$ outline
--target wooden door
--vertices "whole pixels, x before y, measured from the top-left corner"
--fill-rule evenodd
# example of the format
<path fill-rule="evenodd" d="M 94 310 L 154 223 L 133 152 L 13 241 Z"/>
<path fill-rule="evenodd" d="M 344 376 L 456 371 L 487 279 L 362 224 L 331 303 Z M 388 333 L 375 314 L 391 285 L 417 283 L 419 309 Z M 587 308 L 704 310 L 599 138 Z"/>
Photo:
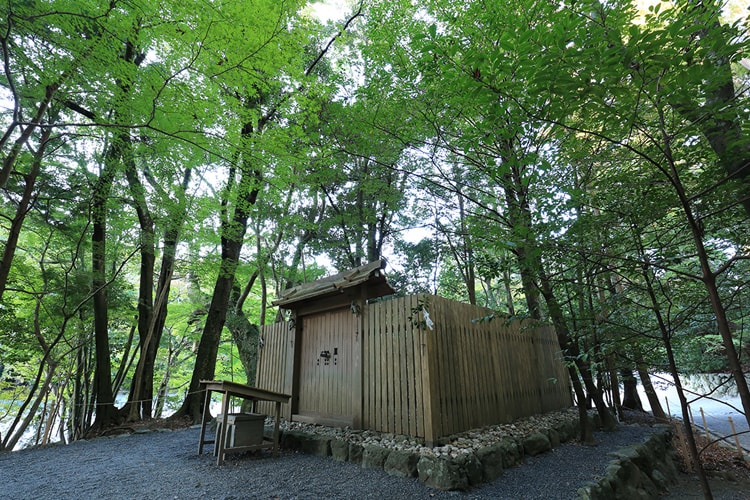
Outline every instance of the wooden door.
<path fill-rule="evenodd" d="M 357 317 L 347 308 L 302 317 L 301 348 L 299 379 L 299 398 L 298 415 L 300 420 L 330 425 L 351 425 L 353 412 L 352 374 L 353 358 L 353 339 L 357 330 Z"/>

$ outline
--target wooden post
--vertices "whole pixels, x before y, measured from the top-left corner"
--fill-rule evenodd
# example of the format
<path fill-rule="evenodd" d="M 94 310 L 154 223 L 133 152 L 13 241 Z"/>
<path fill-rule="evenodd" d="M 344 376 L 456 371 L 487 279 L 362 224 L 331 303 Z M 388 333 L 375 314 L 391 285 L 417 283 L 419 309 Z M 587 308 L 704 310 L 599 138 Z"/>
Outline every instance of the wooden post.
<path fill-rule="evenodd" d="M 355 300 L 356 308 L 351 312 L 357 316 L 355 320 L 356 327 L 356 331 L 351 333 L 353 336 L 352 343 L 352 429 L 361 429 L 363 420 L 363 368 L 362 364 L 363 354 L 363 343 L 364 331 L 366 324 L 367 306 L 365 286 L 360 288 L 360 297 Z"/>
<path fill-rule="evenodd" d="M 709 441 L 711 440 L 709 431 L 703 408 L 701 407 L 700 406 L 700 411 L 704 428 L 705 435 L 707 440 Z"/>
<path fill-rule="evenodd" d="M 292 320 L 294 324 L 293 330 L 285 333 L 289 340 L 287 347 L 287 354 L 286 373 L 284 379 L 284 387 L 283 392 L 292 396 L 291 397 L 284 417 L 290 422 L 293 414 L 297 412 L 299 405 L 299 377 L 301 353 L 302 318 L 295 313 L 292 314 Z"/>
<path fill-rule="evenodd" d="M 432 447 L 440 436 L 441 431 L 440 427 L 439 392 L 437 381 L 437 364 L 435 348 L 435 331 L 419 326 L 416 324 L 412 327 L 417 329 L 422 338 L 422 350 L 421 354 L 422 368 L 422 382 L 424 394 L 424 436 L 426 445 Z"/>
<path fill-rule="evenodd" d="M 733 435 L 740 459 L 744 461 L 745 458 L 742 446 L 741 445 L 731 416 L 729 415 L 728 420 Z"/>

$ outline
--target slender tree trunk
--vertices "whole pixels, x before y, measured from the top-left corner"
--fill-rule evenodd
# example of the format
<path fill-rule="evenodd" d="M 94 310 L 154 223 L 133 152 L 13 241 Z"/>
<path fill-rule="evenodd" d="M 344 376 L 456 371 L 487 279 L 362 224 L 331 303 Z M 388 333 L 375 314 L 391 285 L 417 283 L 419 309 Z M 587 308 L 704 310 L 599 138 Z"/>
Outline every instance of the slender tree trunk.
<path fill-rule="evenodd" d="M 154 222 L 147 204 L 144 187 L 138 175 L 133 154 L 132 144 L 126 135 L 121 138 L 123 146 L 125 173 L 139 222 L 140 230 L 140 261 L 138 311 L 138 326 L 140 354 L 137 369 L 138 376 L 133 378 L 130 394 L 126 406 L 128 410 L 128 420 L 138 420 L 142 418 L 151 418 L 151 399 L 153 395 L 152 379 L 144 366 L 150 345 L 149 338 L 149 332 L 153 323 L 154 303 L 153 297 L 155 257 L 155 241 Z"/>
<path fill-rule="evenodd" d="M 156 301 L 153 307 L 153 312 L 145 340 L 146 347 L 143 352 L 142 357 L 143 361 L 141 391 L 144 401 L 142 413 L 143 418 L 150 418 L 153 412 L 153 382 L 156 359 L 168 312 L 169 295 L 175 263 L 176 249 L 187 212 L 187 205 L 185 197 L 192 174 L 192 168 L 186 168 L 178 193 L 179 206 L 171 215 L 168 222 L 164 237 L 161 266 L 156 289 Z"/>
<path fill-rule="evenodd" d="M 656 392 L 651 381 L 650 376 L 645 365 L 639 362 L 637 365 L 638 373 L 650 406 L 654 417 L 659 421 L 667 423 L 668 419 L 662 407 Z"/>
<path fill-rule="evenodd" d="M 79 347 L 76 351 L 76 367 L 74 379 L 74 386 L 72 400 L 71 416 L 69 430 L 70 436 L 72 440 L 77 440 L 82 437 L 87 425 L 85 421 L 87 394 L 84 381 L 87 377 L 88 346 L 88 342 L 79 342 Z"/>
<path fill-rule="evenodd" d="M 95 360 L 94 390 L 96 397 L 96 418 L 93 427 L 104 428 L 116 423 L 116 415 L 112 385 L 108 324 L 108 310 L 106 264 L 106 233 L 107 205 L 119 158 L 119 146 L 112 145 L 106 157 L 103 170 L 94 188 L 92 203 L 92 218 L 93 222 L 92 241 L 92 291 L 93 297 Z"/>
<path fill-rule="evenodd" d="M 593 401 L 605 430 L 614 430 L 617 426 L 617 422 L 607 407 L 603 399 L 601 391 L 595 385 L 591 369 L 588 363 L 582 358 L 577 344 L 571 337 L 560 306 L 556 299 L 550 283 L 544 270 L 540 266 L 539 273 L 542 295 L 545 299 L 549 313 L 557 334 L 559 344 L 567 360 L 573 362 L 578 370 L 588 395 Z"/>
<path fill-rule="evenodd" d="M 530 207 L 528 203 L 527 190 L 522 178 L 513 149 L 513 144 L 508 144 L 506 153 L 505 162 L 511 165 L 510 172 L 502 177 L 511 230 L 517 234 L 514 252 L 520 269 L 521 279 L 529 316 L 535 319 L 541 319 L 541 311 L 539 299 L 539 290 L 537 286 L 535 277 L 538 270 L 534 267 L 538 262 L 538 257 L 534 255 L 535 247 L 531 233 L 532 223 Z"/>
<path fill-rule="evenodd" d="M 16 209 L 16 213 L 12 221 L 6 240 L 2 258 L 0 262 L 0 301 L 5 291 L 10 270 L 17 246 L 22 226 L 32 201 L 35 184 L 40 171 L 42 159 L 51 135 L 51 128 L 47 127 L 42 130 L 39 148 L 34 154 L 31 166 L 30 172 L 24 176 L 24 191 Z"/>
<path fill-rule="evenodd" d="M 623 415 L 622 410 L 625 405 L 624 401 L 621 397 L 620 391 L 619 389 L 620 381 L 614 361 L 614 356 L 610 355 L 606 357 L 607 373 L 609 377 L 610 389 L 612 396 L 612 404 L 617 414 L 621 419 Z M 623 395 L 627 398 L 627 393 Z"/>
<path fill-rule="evenodd" d="M 704 470 L 701 463 L 700 458 L 691 423 L 689 407 L 676 364 L 672 347 L 669 328 L 661 313 L 661 308 L 656 297 L 652 282 L 650 269 L 647 266 L 643 271 L 643 275 L 646 285 L 647 290 L 662 337 L 663 343 L 665 347 L 670 371 L 673 378 L 680 403 L 683 422 L 689 451 L 705 498 L 709 500 L 713 498 L 711 490 Z M 644 250 L 641 248 L 641 255 Z"/>
<path fill-rule="evenodd" d="M 569 374 L 576 398 L 578 410 L 579 420 L 580 440 L 582 444 L 590 445 L 594 445 L 593 426 L 589 419 L 586 404 L 586 394 L 582 385 L 575 367 L 568 362 L 568 370 Z"/>
<path fill-rule="evenodd" d="M 53 376 L 56 370 L 57 364 L 46 364 L 46 371 L 40 368 L 39 375 L 33 388 L 29 395 L 25 405 L 31 404 L 27 406 L 28 410 L 22 419 L 16 419 L 13 424 L 7 432 L 5 440 L 2 444 L 4 449 L 12 450 L 21 438 L 31 423 L 36 414 L 39 407 L 45 399 L 50 389 Z M 47 372 L 40 388 L 38 383 L 41 375 L 45 371 Z M 20 410 L 18 416 L 22 414 L 23 410 Z M 39 392 L 35 394 L 38 388 Z"/>
<path fill-rule="evenodd" d="M 642 405 L 637 389 L 638 384 L 631 368 L 620 368 L 620 373 L 623 383 L 624 391 L 624 395 L 622 403 L 623 408 L 644 412 Z"/>
<path fill-rule="evenodd" d="M 137 326 L 134 324 L 131 326 L 127 341 L 122 349 L 122 358 L 112 383 L 113 389 L 113 393 L 117 394 L 122 385 L 137 354 L 137 347 L 133 349 L 133 341 L 135 337 L 135 331 Z"/>
<path fill-rule="evenodd" d="M 13 171 L 16 161 L 23 147 L 27 142 L 33 133 L 40 125 L 55 94 L 59 87 L 59 83 L 54 83 L 47 86 L 45 90 L 45 95 L 38 107 L 35 115 L 29 123 L 24 128 L 21 134 L 16 140 L 8 153 L 3 160 L 2 166 L 0 169 L 0 188 L 5 187 L 12 171 Z M 7 139 L 4 135 L 3 140 Z"/>
<path fill-rule="evenodd" d="M 201 419 L 203 399 L 199 381 L 213 379 L 215 373 L 216 361 L 221 333 L 225 323 L 236 272 L 246 231 L 250 208 L 255 202 L 259 193 L 260 171 L 250 171 L 249 166 L 245 164 L 238 188 L 241 192 L 231 220 L 226 220 L 222 223 L 221 238 L 221 264 L 197 353 L 195 365 L 187 396 L 180 409 L 175 413 L 175 417 L 189 416 L 195 423 Z"/>
<path fill-rule="evenodd" d="M 671 138 L 666 132 L 665 119 L 661 111 L 660 118 L 662 122 L 663 149 L 671 171 L 671 182 L 679 198 L 690 231 L 693 239 L 701 270 L 701 279 L 707 292 L 709 301 L 716 318 L 718 329 L 726 355 L 728 365 L 736 385 L 743 409 L 746 421 L 750 426 L 750 389 L 741 366 L 724 306 L 717 285 L 716 279 L 719 274 L 713 271 L 708 253 L 703 242 L 703 232 L 693 213 L 690 203 L 681 180 L 671 149 Z"/>
<path fill-rule="evenodd" d="M 506 303 L 510 317 L 516 315 L 513 298 L 513 292 L 511 288 L 511 277 L 510 272 L 506 267 L 502 272 L 502 276 L 506 299 Z"/>
<path fill-rule="evenodd" d="M 238 350 L 239 357 L 245 371 L 246 379 L 248 385 L 255 385 L 255 379 L 259 337 L 260 333 L 259 328 L 251 323 L 245 314 L 242 310 L 242 304 L 240 300 L 240 292 L 239 287 L 235 286 L 230 301 L 235 303 L 235 306 L 230 308 L 227 317 L 226 325 L 232 336 Z"/>

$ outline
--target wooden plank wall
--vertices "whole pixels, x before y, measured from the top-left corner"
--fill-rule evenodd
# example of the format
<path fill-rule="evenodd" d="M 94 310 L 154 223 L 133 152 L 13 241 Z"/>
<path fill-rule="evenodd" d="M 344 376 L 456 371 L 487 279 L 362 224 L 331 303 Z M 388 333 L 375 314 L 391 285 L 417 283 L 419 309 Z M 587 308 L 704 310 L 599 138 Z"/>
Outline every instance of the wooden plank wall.
<path fill-rule="evenodd" d="M 498 319 L 489 322 L 475 321 L 489 314 L 489 310 L 435 296 L 413 295 L 368 304 L 364 311 L 364 330 L 362 334 L 362 427 L 366 429 L 423 437 L 428 441 L 435 441 L 440 437 L 491 424 L 506 423 L 518 418 L 571 406 L 571 398 L 567 372 L 560 359 L 559 347 L 552 326 Z M 269 325 L 262 330 L 265 340 L 258 367 L 258 386 L 283 392 L 290 382 L 284 380 L 287 360 L 292 356 L 293 335 L 288 326 Z M 425 328 L 422 304 L 426 307 L 434 324 L 434 330 Z"/>
<path fill-rule="evenodd" d="M 434 339 L 431 355 L 437 360 L 435 373 L 431 373 L 433 396 L 433 437 L 435 438 L 487 425 L 510 422 L 514 419 L 570 406 L 571 400 L 567 376 L 559 357 L 559 347 L 552 327 L 525 322 L 507 322 L 499 317 L 489 321 L 477 321 L 489 314 L 489 310 L 430 295 L 425 301 L 435 329 L 426 333 Z"/>
<path fill-rule="evenodd" d="M 289 386 L 292 382 L 287 380 L 287 365 L 293 353 L 294 330 L 290 328 L 290 322 L 263 325 L 260 336 L 263 340 L 263 347 L 258 349 L 258 356 L 256 382 L 256 387 L 282 393 L 289 394 Z M 272 415 L 275 411 L 275 403 L 265 402 L 258 402 L 258 412 Z M 282 406 L 282 415 L 289 415 L 289 409 L 285 402 Z"/>
<path fill-rule="evenodd" d="M 362 380 L 363 390 L 363 409 L 362 413 L 363 427 L 367 429 L 416 436 L 424 436 L 424 395 L 422 367 L 423 343 L 424 332 L 414 326 L 411 310 L 417 307 L 418 296 L 414 295 L 372 303 L 367 306 L 363 336 Z"/>

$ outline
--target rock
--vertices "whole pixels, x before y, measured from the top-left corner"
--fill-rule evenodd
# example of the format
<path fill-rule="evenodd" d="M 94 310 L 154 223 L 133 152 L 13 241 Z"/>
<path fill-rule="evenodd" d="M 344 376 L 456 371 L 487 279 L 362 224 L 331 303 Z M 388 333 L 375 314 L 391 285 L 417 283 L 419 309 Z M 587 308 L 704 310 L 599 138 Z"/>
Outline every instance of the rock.
<path fill-rule="evenodd" d="M 534 432 L 523 440 L 523 446 L 524 450 L 527 455 L 534 456 L 545 452 L 551 450 L 551 444 L 548 437 L 540 432 Z"/>
<path fill-rule="evenodd" d="M 286 449 L 297 451 L 301 450 L 303 441 L 307 439 L 307 434 L 302 432 L 296 431 L 285 431 L 282 436 L 281 442 L 281 446 Z"/>
<path fill-rule="evenodd" d="M 503 455 L 503 461 L 502 466 L 506 469 L 514 466 L 523 462 L 524 450 L 523 446 L 519 442 L 512 438 L 504 438 L 497 444 L 501 447 Z"/>
<path fill-rule="evenodd" d="M 330 442 L 331 455 L 334 460 L 339 461 L 347 461 L 349 457 L 349 448 L 350 446 L 348 442 L 342 439 L 332 439 Z"/>
<path fill-rule="evenodd" d="M 462 469 L 468 480 L 469 485 L 477 485 L 483 483 L 483 475 L 482 464 L 474 453 L 465 453 L 460 455 L 455 460 L 459 467 Z"/>
<path fill-rule="evenodd" d="M 418 476 L 420 481 L 424 483 L 429 487 L 442 490 L 466 490 L 469 484 L 468 479 L 464 471 L 457 462 L 449 459 L 423 455 L 420 459 L 417 465 Z"/>
<path fill-rule="evenodd" d="M 388 474 L 401 477 L 417 477 L 417 465 L 420 457 L 417 454 L 403 450 L 393 450 L 388 455 L 383 466 L 383 468 Z"/>
<path fill-rule="evenodd" d="M 551 448 L 555 448 L 559 446 L 560 446 L 561 442 L 560 434 L 554 429 L 549 429 L 548 431 L 548 435 L 551 447 Z"/>
<path fill-rule="evenodd" d="M 383 469 L 387 458 L 391 450 L 377 445 L 365 445 L 363 451 L 361 464 L 363 468 L 378 469 Z"/>
<path fill-rule="evenodd" d="M 348 460 L 353 463 L 357 464 L 361 464 L 364 450 L 362 445 L 358 443 L 349 443 L 348 454 Z"/>
<path fill-rule="evenodd" d="M 304 439 L 302 441 L 302 446 L 301 451 L 310 454 L 323 457 L 330 456 L 330 445 L 331 437 L 320 435 L 309 435 Z"/>
<path fill-rule="evenodd" d="M 480 448 L 476 453 L 476 455 L 481 464 L 484 481 L 491 481 L 502 475 L 503 469 L 503 462 L 504 448 L 498 444 L 497 444 Z"/>

